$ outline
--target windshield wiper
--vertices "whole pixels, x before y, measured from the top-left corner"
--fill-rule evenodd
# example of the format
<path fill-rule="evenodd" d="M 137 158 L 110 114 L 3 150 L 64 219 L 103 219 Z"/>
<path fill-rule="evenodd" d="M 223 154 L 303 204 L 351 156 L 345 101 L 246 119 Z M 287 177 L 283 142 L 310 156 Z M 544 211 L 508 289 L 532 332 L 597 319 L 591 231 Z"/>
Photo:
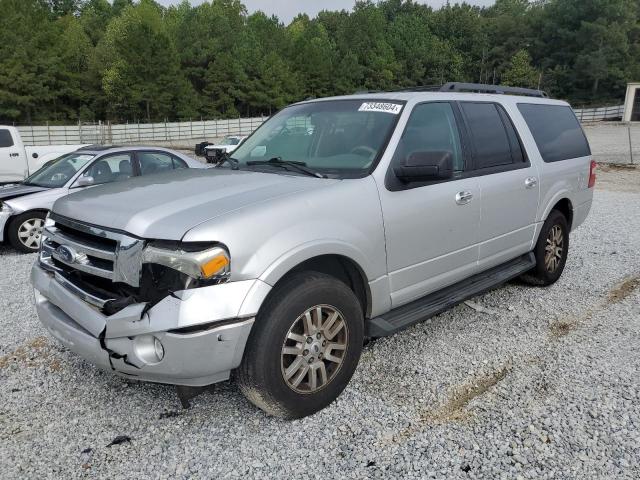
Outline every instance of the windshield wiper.
<path fill-rule="evenodd" d="M 219 168 L 225 163 L 229 163 L 231 167 L 232 170 L 239 170 L 239 161 L 236 159 L 232 157 L 227 153 L 225 153 L 221 158 L 215 165 L 215 168 Z"/>
<path fill-rule="evenodd" d="M 304 174 L 318 178 L 329 178 L 325 175 L 320 173 L 319 172 L 308 167 L 305 162 L 295 161 L 290 161 L 284 160 L 280 157 L 275 157 L 268 160 L 252 161 L 248 161 L 247 164 L 249 166 L 272 165 L 281 167 L 288 170 L 293 169 Z"/>

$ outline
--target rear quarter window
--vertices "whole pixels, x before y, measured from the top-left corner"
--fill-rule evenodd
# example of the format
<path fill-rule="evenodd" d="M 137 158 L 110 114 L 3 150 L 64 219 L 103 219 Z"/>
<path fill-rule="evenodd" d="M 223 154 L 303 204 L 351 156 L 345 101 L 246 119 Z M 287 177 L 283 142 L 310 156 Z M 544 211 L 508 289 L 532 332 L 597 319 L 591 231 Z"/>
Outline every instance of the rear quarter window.
<path fill-rule="evenodd" d="M 0 148 L 4 148 L 11 147 L 14 145 L 13 139 L 9 130 L 7 129 L 0 129 Z"/>
<path fill-rule="evenodd" d="M 587 156 L 591 155 L 590 147 L 583 131 L 571 107 L 560 105 L 528 104 L 518 104 L 518 108 L 523 116 L 533 136 L 544 162 L 554 162 Z"/>

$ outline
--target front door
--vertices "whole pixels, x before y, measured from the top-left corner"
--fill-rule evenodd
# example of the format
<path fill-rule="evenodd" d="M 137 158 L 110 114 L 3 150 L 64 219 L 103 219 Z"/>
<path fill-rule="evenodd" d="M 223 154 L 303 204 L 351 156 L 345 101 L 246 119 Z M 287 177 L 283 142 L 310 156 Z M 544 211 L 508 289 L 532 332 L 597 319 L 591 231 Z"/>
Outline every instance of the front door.
<path fill-rule="evenodd" d="M 430 102 L 415 106 L 408 121 L 388 173 L 385 186 L 379 186 L 384 219 L 392 309 L 463 279 L 475 273 L 477 267 L 478 249 L 477 245 L 481 200 L 477 177 L 467 178 L 465 155 L 458 126 L 459 113 L 456 106 L 448 102 Z M 451 180 L 427 183 L 403 184 L 393 175 L 393 167 L 413 152 L 448 151 L 453 155 L 455 173 Z"/>

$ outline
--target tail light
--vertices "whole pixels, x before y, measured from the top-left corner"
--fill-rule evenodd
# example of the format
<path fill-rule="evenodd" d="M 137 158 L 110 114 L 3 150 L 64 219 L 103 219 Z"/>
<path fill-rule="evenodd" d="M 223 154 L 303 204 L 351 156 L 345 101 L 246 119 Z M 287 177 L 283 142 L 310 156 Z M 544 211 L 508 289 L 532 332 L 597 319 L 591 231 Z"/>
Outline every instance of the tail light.
<path fill-rule="evenodd" d="M 596 176 L 595 172 L 597 167 L 597 164 L 593 159 L 590 164 L 590 170 L 588 184 L 588 188 L 593 188 L 595 185 L 596 180 Z"/>

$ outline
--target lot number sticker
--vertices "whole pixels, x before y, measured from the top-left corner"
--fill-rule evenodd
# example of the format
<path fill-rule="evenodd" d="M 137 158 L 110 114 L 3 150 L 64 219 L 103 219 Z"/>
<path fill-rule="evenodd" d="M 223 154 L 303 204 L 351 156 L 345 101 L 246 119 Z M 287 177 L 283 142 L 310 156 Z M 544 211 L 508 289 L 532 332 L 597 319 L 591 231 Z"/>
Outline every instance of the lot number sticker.
<path fill-rule="evenodd" d="M 358 111 L 365 112 L 377 112 L 390 113 L 395 115 L 399 114 L 402 108 L 401 104 L 388 103 L 380 102 L 366 102 L 361 105 Z"/>

